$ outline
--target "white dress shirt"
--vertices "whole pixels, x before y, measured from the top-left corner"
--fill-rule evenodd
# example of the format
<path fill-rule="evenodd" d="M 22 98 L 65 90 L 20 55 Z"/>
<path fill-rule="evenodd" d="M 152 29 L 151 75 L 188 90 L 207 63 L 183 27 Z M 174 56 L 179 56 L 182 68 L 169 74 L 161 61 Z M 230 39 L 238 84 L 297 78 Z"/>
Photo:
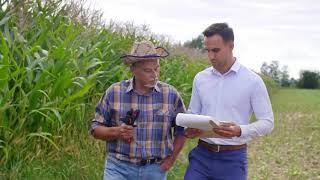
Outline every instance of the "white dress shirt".
<path fill-rule="evenodd" d="M 239 125 L 242 133 L 240 137 L 233 137 L 232 139 L 216 138 L 202 138 L 205 142 L 223 145 L 238 145 L 246 143 L 254 137 L 264 135 L 272 131 L 274 124 L 274 120 L 272 108 L 266 87 L 263 81 L 259 75 L 243 66 L 236 60 L 229 71 L 224 74 L 222 74 L 212 67 L 206 69 L 198 73 L 195 77 L 193 83 L 192 95 L 188 111 L 194 114 L 209 115 L 220 121 L 231 121 Z M 257 121 L 250 123 L 250 118 L 254 111 Z"/>

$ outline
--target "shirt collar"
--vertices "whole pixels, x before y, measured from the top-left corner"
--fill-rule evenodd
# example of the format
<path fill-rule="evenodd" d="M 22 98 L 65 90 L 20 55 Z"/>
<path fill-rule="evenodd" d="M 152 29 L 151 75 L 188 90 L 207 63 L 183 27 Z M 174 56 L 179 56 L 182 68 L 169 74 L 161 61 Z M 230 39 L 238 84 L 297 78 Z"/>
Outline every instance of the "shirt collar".
<path fill-rule="evenodd" d="M 134 85 L 134 77 L 130 79 L 129 78 L 128 83 L 129 83 L 127 88 L 126 93 L 127 93 L 133 90 L 134 88 L 133 89 Z M 153 91 L 156 90 L 154 91 L 161 92 L 160 85 L 159 81 L 158 81 L 153 89 Z"/>
<path fill-rule="evenodd" d="M 128 80 L 128 84 L 126 92 L 127 93 L 133 90 L 133 78 L 132 78 Z"/>
<path fill-rule="evenodd" d="M 235 61 L 231 67 L 228 72 L 224 73 L 223 75 L 226 75 L 233 71 L 233 72 L 238 73 L 238 72 L 240 68 L 240 64 L 237 59 L 236 57 L 235 60 Z M 212 66 L 212 70 L 214 74 L 216 74 L 221 75 L 221 73 L 213 67 Z"/>
<path fill-rule="evenodd" d="M 234 63 L 230 69 L 229 71 L 234 71 L 236 74 L 238 72 L 240 68 L 240 64 L 237 59 L 238 58 L 235 58 L 235 62 Z"/>

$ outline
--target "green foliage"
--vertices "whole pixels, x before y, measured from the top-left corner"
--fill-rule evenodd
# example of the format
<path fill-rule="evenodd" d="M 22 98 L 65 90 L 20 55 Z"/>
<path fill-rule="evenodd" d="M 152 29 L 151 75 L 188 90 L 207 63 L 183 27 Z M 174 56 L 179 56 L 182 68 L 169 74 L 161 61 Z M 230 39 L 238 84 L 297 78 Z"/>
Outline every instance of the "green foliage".
<path fill-rule="evenodd" d="M 264 82 L 267 88 L 269 96 L 271 96 L 275 94 L 276 94 L 279 89 L 279 85 L 272 79 L 268 76 L 262 75 L 260 75 Z"/>
<path fill-rule="evenodd" d="M 52 2 L 47 4 L 40 1 L 25 1 L 17 2 L 7 5 L 13 9 L 0 12 L 0 42 L 1 46 L 0 51 L 1 56 L 0 63 L 0 130 L 0 163 L 9 164 L 16 160 L 16 156 L 33 150 L 38 146 L 45 147 L 49 151 L 54 149 L 59 150 L 59 145 L 55 138 L 62 135 L 69 125 L 79 129 L 87 128 L 87 113 L 92 111 L 98 96 L 113 82 L 127 77 L 126 68 L 121 64 L 120 55 L 129 48 L 134 40 L 131 36 L 115 32 L 110 29 L 94 27 L 87 27 L 65 15 L 67 5 L 61 5 L 61 1 Z M 23 25 L 19 22 L 23 12 Z"/>
<path fill-rule="evenodd" d="M 10 172 L 4 177 L 14 179 L 24 175 L 30 175 L 30 179 L 38 176 L 42 177 L 41 173 L 31 174 L 36 169 L 45 169 L 50 173 L 49 168 L 42 164 L 57 159 L 79 153 L 80 146 L 87 151 L 94 146 L 82 145 L 89 141 L 87 133 L 90 121 L 94 114 L 95 105 L 107 87 L 118 81 L 129 78 L 130 74 L 128 70 L 121 62 L 120 56 L 129 49 L 135 40 L 150 39 L 157 43 L 162 43 L 148 34 L 145 29 L 141 31 L 130 25 L 130 29 L 115 27 L 113 23 L 110 27 L 89 25 L 70 15 L 70 6 L 58 0 L 44 2 L 40 1 L 14 1 L 5 3 L 6 7 L 1 7 L 0 16 L 0 112 L 0 178 L 3 174 L 2 172 Z M 187 102 L 190 98 L 192 79 L 196 72 L 202 69 L 205 65 L 199 64 L 193 65 L 184 61 L 183 56 L 174 56 L 166 61 L 162 61 L 162 79 L 170 84 L 175 85 Z M 87 172 L 80 169 L 87 162 L 83 162 L 74 168 L 75 172 L 67 172 L 66 177 L 73 177 L 78 171 Z M 35 159 L 35 167 L 20 170 Z M 67 164 L 72 164 L 76 157 L 67 160 L 59 159 Z M 101 157 L 99 167 L 103 166 L 103 155 Z M 45 173 L 43 177 L 52 177 Z M 71 144 L 72 148 L 65 152 Z M 19 168 L 19 173 L 13 169 Z M 103 151 L 97 151 L 102 155 Z M 99 169 L 99 175 L 103 169 Z M 94 141 L 96 147 L 98 142 Z"/>
<path fill-rule="evenodd" d="M 113 24 L 107 26 L 95 23 L 89 15 L 84 18 L 76 17 L 75 5 L 62 4 L 62 0 L 50 1 L 6 1 L 0 9 L 0 165 L 0 179 L 100 179 L 103 171 L 105 148 L 104 144 L 89 137 L 88 132 L 90 121 L 93 117 L 95 105 L 107 87 L 118 81 L 129 78 L 130 74 L 127 68 L 121 63 L 120 56 L 129 49 L 135 40 L 149 39 L 157 43 L 165 43 L 156 39 L 145 29 L 140 29 L 130 26 L 123 28 Z M 191 61 L 189 57 L 181 55 L 174 55 L 161 62 L 161 80 L 177 87 L 187 106 L 190 99 L 193 79 L 196 73 L 204 69 L 208 64 L 202 61 Z M 266 83 L 268 87 L 269 93 L 273 94 L 276 89 L 272 81 L 267 79 Z M 181 168 L 185 168 L 187 160 L 181 160 Z M 169 177 L 176 177 L 170 173 Z"/>
<path fill-rule="evenodd" d="M 319 72 L 315 72 L 307 70 L 305 70 L 300 73 L 300 78 L 298 82 L 298 87 L 300 88 L 313 89 L 320 88 L 320 76 Z"/>
<path fill-rule="evenodd" d="M 282 87 L 296 86 L 294 85 L 295 81 L 290 80 L 289 77 L 288 70 L 288 66 L 283 66 L 280 70 L 280 66 L 278 61 L 273 61 L 269 64 L 268 65 L 265 61 L 262 65 L 260 69 L 262 75 L 270 77 L 272 79 L 278 84 Z"/>
<path fill-rule="evenodd" d="M 161 75 L 160 79 L 167 83 L 175 86 L 179 92 L 182 97 L 187 107 L 191 97 L 193 79 L 196 74 L 204 69 L 209 65 L 203 62 L 195 63 L 189 62 L 191 61 L 186 58 L 188 57 L 178 56 L 172 56 L 161 62 Z"/>
<path fill-rule="evenodd" d="M 199 35 L 198 37 L 193 39 L 190 41 L 185 42 L 184 45 L 186 47 L 197 49 L 203 49 L 204 36 L 203 35 Z"/>

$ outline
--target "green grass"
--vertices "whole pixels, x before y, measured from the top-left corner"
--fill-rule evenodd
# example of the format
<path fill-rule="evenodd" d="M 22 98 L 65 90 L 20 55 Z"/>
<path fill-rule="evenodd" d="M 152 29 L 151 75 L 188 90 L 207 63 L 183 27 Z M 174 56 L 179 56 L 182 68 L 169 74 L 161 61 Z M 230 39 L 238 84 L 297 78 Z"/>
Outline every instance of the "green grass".
<path fill-rule="evenodd" d="M 272 97 L 272 101 L 275 118 L 275 127 L 272 133 L 266 137 L 254 139 L 249 145 L 249 179 L 320 179 L 320 140 L 320 90 L 315 90 L 282 89 Z"/>
<path fill-rule="evenodd" d="M 32 180 L 37 179 L 41 180 L 44 179 L 52 180 L 59 179 L 74 179 L 78 180 L 85 179 L 101 179 L 101 175 L 104 167 L 105 149 L 104 143 L 96 141 L 90 138 L 86 132 L 77 136 L 69 136 L 68 139 L 69 143 L 65 143 L 65 145 L 58 151 L 36 149 L 35 153 L 29 155 L 32 156 L 32 160 L 27 162 L 22 161 L 14 162 L 10 168 L 11 169 L 0 173 L 0 179 L 28 179 Z M 22 159 L 24 157 L 19 157 Z"/>

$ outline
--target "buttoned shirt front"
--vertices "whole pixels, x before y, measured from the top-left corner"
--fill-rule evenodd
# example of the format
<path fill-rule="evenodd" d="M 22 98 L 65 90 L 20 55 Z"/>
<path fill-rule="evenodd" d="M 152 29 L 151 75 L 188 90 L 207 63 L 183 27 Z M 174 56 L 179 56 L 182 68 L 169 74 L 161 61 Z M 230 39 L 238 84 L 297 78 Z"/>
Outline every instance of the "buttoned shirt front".
<path fill-rule="evenodd" d="M 219 121 L 232 121 L 239 125 L 242 133 L 240 137 L 235 137 L 231 139 L 217 138 L 203 138 L 203 140 L 209 143 L 228 145 L 235 145 L 244 144 L 254 137 L 264 135 L 268 133 L 273 129 L 274 123 L 274 119 L 271 104 L 265 84 L 258 74 L 253 72 L 242 65 L 236 60 L 228 72 L 222 74 L 212 67 L 206 69 L 198 73 L 195 77 L 193 83 L 192 95 L 188 111 L 191 113 L 211 116 Z M 251 114 L 254 113 L 257 121 L 250 123 Z"/>

